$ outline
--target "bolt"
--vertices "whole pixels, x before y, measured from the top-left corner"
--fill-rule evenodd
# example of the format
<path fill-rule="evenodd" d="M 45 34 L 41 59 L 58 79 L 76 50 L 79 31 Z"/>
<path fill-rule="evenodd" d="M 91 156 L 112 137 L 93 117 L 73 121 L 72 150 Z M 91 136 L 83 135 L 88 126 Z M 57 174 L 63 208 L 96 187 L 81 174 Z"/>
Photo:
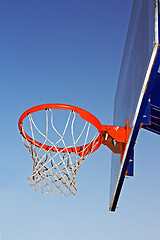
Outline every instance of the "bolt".
<path fill-rule="evenodd" d="M 112 142 L 114 146 L 116 146 L 116 142 L 117 143 L 115 139 L 113 139 Z"/>

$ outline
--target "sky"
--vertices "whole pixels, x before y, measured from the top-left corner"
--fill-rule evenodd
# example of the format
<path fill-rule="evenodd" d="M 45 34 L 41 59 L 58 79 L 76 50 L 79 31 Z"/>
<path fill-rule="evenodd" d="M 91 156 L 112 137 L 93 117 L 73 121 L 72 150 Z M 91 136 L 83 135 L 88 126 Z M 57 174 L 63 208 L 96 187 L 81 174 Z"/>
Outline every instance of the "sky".
<path fill-rule="evenodd" d="M 84 109 L 95 115 L 102 124 L 112 125 L 113 119 L 114 98 L 129 21 L 133 0 L 112 1 L 108 0 L 19 0 L 2 0 L 0 10 L 0 26 L 1 38 L 0 50 L 1 54 L 0 63 L 1 88 L 0 92 L 1 106 L 1 157 L 0 180 L 0 240 L 15 240 L 70 239 L 90 239 L 95 240 L 108 238 L 114 240 L 128 237 L 132 240 L 147 239 L 157 239 L 160 234 L 160 209 L 159 205 L 160 199 L 159 176 L 160 160 L 159 136 L 144 130 L 140 131 L 135 149 L 135 176 L 126 180 L 115 212 L 109 212 L 109 200 L 111 157 L 110 150 L 103 146 L 86 159 L 79 170 L 77 181 L 78 195 L 65 198 L 61 196 L 43 195 L 30 187 L 27 178 L 32 173 L 32 160 L 28 151 L 23 145 L 18 128 L 18 120 L 21 114 L 30 107 L 46 103 L 57 103 L 70 104 Z"/>

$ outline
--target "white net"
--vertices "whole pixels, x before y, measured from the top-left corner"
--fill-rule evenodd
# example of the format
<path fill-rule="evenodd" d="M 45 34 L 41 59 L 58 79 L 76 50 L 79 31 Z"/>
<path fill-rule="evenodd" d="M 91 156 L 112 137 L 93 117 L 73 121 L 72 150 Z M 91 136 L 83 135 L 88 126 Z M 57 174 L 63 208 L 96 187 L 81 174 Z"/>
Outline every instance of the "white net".
<path fill-rule="evenodd" d="M 92 130 L 93 126 L 88 122 L 79 117 L 79 114 L 77 114 L 73 111 L 66 111 L 58 110 L 61 112 L 67 112 L 67 119 L 64 125 L 64 116 L 56 119 L 55 114 L 57 110 L 47 109 L 42 111 L 44 116 L 33 117 L 34 114 L 29 114 L 22 126 L 22 137 L 24 145 L 28 148 L 31 154 L 33 161 L 33 171 L 32 175 L 28 178 L 30 181 L 30 185 L 34 187 L 36 191 L 41 190 L 42 194 L 51 193 L 56 196 L 62 194 L 67 197 L 71 194 L 75 195 L 77 190 L 76 186 L 76 182 L 77 172 L 79 168 L 83 162 L 95 149 L 100 140 L 99 139 L 99 133 L 97 129 Z M 26 128 L 24 132 L 24 129 L 26 127 L 31 131 L 26 133 Z M 62 129 L 63 124 L 63 131 L 58 130 L 59 128 Z M 40 124 L 35 121 L 39 119 Z M 55 128 L 55 123 L 57 124 Z"/>

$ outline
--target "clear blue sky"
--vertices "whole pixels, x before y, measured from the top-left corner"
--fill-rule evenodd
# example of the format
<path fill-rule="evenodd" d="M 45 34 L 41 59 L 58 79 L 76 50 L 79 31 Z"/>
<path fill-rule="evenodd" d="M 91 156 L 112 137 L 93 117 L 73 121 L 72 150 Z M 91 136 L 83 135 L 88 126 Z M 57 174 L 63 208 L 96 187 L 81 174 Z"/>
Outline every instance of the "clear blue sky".
<path fill-rule="evenodd" d="M 24 111 L 33 106 L 44 103 L 65 103 L 84 108 L 93 114 L 104 124 L 112 124 L 114 98 L 132 4 L 132 0 L 113 1 L 107 0 L 8 0 L 2 0 L 0 10 L 0 26 L 1 38 L 0 50 L 1 56 L 0 60 L 1 92 L 0 96 L 1 102 L 1 156 L 0 179 L 0 228 L 2 240 L 40 240 L 44 239 L 89 240 L 110 239 L 114 240 L 128 238 L 132 240 L 149 239 L 158 239 L 160 232 L 159 226 L 160 222 L 160 181 L 159 177 L 160 161 L 159 137 L 142 129 L 139 135 L 135 151 L 135 177 L 126 180 L 119 202 L 117 211 L 113 213 L 108 211 L 109 205 L 109 195 L 111 152 L 103 146 L 88 158 L 79 171 L 77 183 L 78 191 L 76 197 L 67 198 L 44 195 L 30 187 L 27 178 L 32 172 L 32 160 L 29 153 L 23 144 L 17 127 L 19 117 Z"/>

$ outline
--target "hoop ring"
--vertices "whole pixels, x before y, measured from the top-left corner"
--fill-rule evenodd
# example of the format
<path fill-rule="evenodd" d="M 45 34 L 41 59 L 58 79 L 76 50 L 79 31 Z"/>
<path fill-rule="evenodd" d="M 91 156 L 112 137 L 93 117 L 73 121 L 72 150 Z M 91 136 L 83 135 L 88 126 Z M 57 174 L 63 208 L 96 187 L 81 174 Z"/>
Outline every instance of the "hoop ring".
<path fill-rule="evenodd" d="M 35 144 L 37 147 L 45 149 L 47 151 L 51 151 L 56 152 L 57 150 L 61 152 L 61 153 L 72 152 L 78 153 L 79 156 L 81 156 L 82 148 L 83 150 L 85 146 L 85 154 L 83 151 L 83 155 L 87 155 L 92 150 L 93 153 L 95 151 L 101 146 L 102 142 L 101 124 L 100 122 L 96 117 L 87 111 L 77 107 L 71 105 L 61 104 L 55 104 L 51 103 L 53 104 L 44 104 L 33 107 L 29 109 L 22 114 L 19 119 L 18 125 L 20 132 L 24 138 L 28 140 L 31 144 Z M 47 109 L 56 109 L 67 110 L 71 110 L 77 113 L 81 116 L 81 118 L 87 121 L 97 128 L 98 132 L 99 130 L 99 134 L 98 136 L 95 140 L 90 143 L 89 143 L 84 146 L 80 146 L 75 149 L 74 147 L 72 148 L 66 148 L 68 149 L 56 147 L 52 147 L 48 145 L 44 145 L 41 143 L 32 139 L 31 137 L 27 135 L 25 131 L 23 129 L 23 120 L 30 114 L 38 111 L 45 110 Z M 96 148 L 92 149 L 94 145 L 95 147 Z"/>

